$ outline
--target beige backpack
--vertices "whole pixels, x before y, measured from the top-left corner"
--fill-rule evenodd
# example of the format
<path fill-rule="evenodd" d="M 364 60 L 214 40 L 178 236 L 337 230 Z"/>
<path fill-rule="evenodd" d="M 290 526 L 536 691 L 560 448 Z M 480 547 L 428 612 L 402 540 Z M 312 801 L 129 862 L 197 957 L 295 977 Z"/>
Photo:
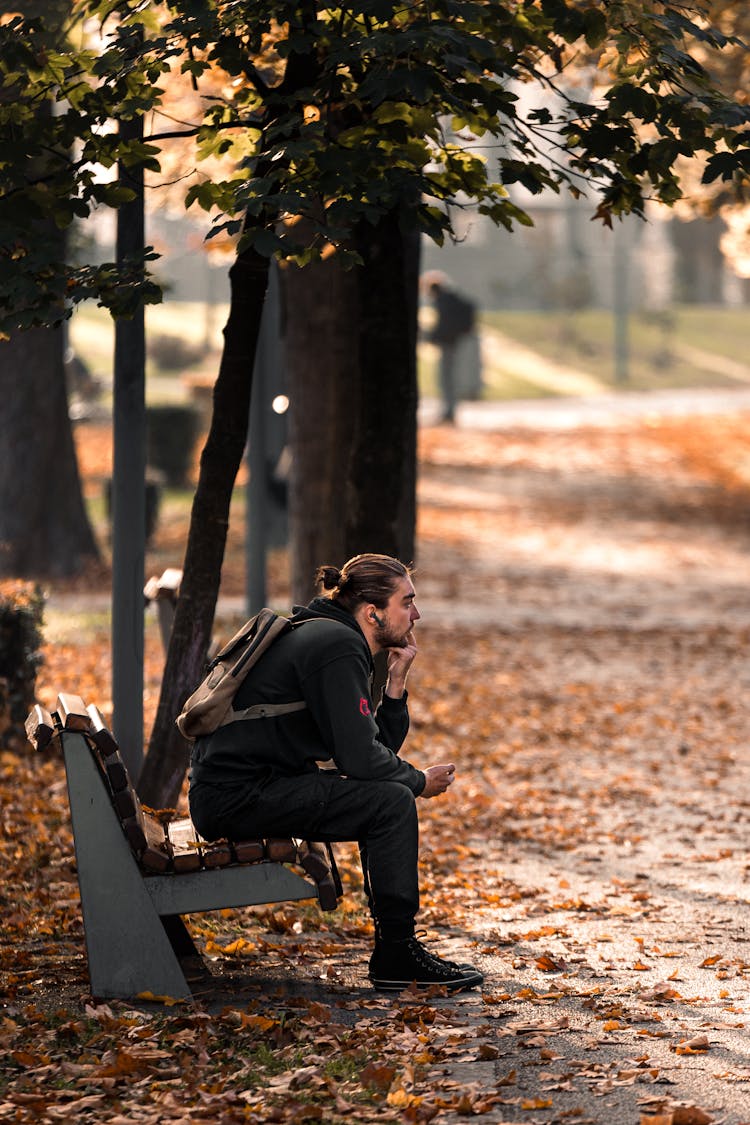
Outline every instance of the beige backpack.
<path fill-rule="evenodd" d="M 307 703 L 300 701 L 278 704 L 258 704 L 239 712 L 233 708 L 234 696 L 250 670 L 278 637 L 291 628 L 290 620 L 265 607 L 241 628 L 213 659 L 202 682 L 186 701 L 176 723 L 182 735 L 191 740 L 208 734 L 232 722 L 277 716 L 305 709 Z"/>

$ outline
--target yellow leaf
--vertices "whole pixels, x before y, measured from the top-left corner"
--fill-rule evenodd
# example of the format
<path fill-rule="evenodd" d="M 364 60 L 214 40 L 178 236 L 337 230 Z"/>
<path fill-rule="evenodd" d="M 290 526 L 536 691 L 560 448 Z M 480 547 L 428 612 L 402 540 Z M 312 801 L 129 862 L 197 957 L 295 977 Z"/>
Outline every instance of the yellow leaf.
<path fill-rule="evenodd" d="M 173 1006 L 182 1003 L 180 999 L 166 995 L 158 995 L 148 990 L 137 994 L 137 999 L 144 1001 L 163 1004 L 165 1006 Z"/>
<path fill-rule="evenodd" d="M 263 1031 L 267 1031 L 279 1025 L 279 1021 L 260 1015 L 254 1015 L 245 1013 L 241 1013 L 241 1021 L 243 1027 L 248 1027 Z"/>
<path fill-rule="evenodd" d="M 251 952 L 257 949 L 257 945 L 242 938 L 239 938 L 225 946 L 220 945 L 212 940 L 208 940 L 205 945 L 205 953 L 223 956 L 236 956 Z"/>
<path fill-rule="evenodd" d="M 421 1105 L 423 1098 L 420 1096 L 408 1093 L 405 1089 L 400 1087 L 395 1090 L 388 1093 L 386 1100 L 387 1104 L 397 1108 L 404 1109 Z"/>
<path fill-rule="evenodd" d="M 678 1055 L 688 1055 L 702 1053 L 708 1050 L 710 1046 L 708 1038 L 705 1034 L 700 1034 L 689 1040 L 683 1041 L 676 1046 L 675 1050 Z"/>

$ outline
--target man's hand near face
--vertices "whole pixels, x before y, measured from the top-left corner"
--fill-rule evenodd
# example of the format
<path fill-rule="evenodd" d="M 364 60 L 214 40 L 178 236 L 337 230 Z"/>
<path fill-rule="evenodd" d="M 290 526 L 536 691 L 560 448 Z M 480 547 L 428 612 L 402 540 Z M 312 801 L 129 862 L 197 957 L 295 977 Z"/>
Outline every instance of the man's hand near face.
<path fill-rule="evenodd" d="M 406 689 L 406 682 L 409 670 L 417 654 L 417 647 L 414 632 L 411 628 L 405 636 L 401 645 L 388 648 L 387 664 L 388 678 L 386 688 L 386 693 L 389 697 L 400 699 Z"/>

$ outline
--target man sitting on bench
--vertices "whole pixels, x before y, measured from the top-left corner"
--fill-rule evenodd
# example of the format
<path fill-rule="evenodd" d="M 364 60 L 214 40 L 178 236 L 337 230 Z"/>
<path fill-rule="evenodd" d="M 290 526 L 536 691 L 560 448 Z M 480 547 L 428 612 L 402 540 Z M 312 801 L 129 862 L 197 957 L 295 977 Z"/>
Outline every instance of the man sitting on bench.
<path fill-rule="evenodd" d="M 331 566 L 320 567 L 315 580 L 326 595 L 315 598 L 306 608 L 296 608 L 289 629 L 278 638 L 250 672 L 235 696 L 234 709 L 300 700 L 306 707 L 290 713 L 231 723 L 196 741 L 191 761 L 190 812 L 198 831 L 207 839 L 289 836 L 332 842 L 359 841 L 368 900 L 375 927 L 375 945 L 368 973 L 376 988 L 400 990 L 415 981 L 419 986 L 441 985 L 454 992 L 482 984 L 482 974 L 470 965 L 453 963 L 430 953 L 415 935 L 415 918 L 419 909 L 417 797 L 431 798 L 445 792 L 456 777 L 454 764 L 437 764 L 420 771 L 397 755 L 409 727 L 406 680 L 417 651 L 412 628 L 419 617 L 409 567 L 386 555 L 363 554 L 349 560 L 341 571 Z M 387 653 L 387 678 L 381 704 L 375 709 L 371 696 L 373 654 Z"/>

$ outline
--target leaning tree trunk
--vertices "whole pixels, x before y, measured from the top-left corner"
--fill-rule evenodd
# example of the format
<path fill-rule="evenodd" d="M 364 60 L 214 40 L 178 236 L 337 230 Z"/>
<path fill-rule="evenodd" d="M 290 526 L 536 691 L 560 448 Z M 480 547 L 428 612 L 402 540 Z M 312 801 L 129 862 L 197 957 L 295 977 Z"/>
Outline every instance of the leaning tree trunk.
<path fill-rule="evenodd" d="M 224 348 L 213 396 L 213 412 L 209 433 L 201 456 L 199 478 L 193 504 L 180 593 L 176 609 L 155 723 L 138 784 L 139 795 L 151 807 L 174 806 L 179 795 L 188 762 L 188 745 L 175 726 L 175 718 L 202 677 L 218 597 L 233 488 L 246 446 L 253 370 L 269 272 L 269 261 L 251 250 L 239 255 L 230 271 L 231 294 L 229 318 L 224 330 Z"/>
<path fill-rule="evenodd" d="M 347 478 L 348 488 L 345 509 L 345 556 L 372 550 L 413 562 L 415 545 L 417 436 L 417 301 L 419 260 L 418 235 L 402 231 L 396 212 L 384 216 L 375 228 L 362 224 L 357 244 L 364 263 L 356 272 L 360 298 L 359 341 L 359 375 L 355 397 L 356 416 Z"/>
<path fill-rule="evenodd" d="M 81 572 L 89 561 L 97 560 L 99 556 L 83 500 L 68 406 L 63 357 L 64 339 L 62 327 L 37 329 L 17 333 L 8 341 L 0 342 L 0 576 L 39 578 L 67 577 Z"/>
<path fill-rule="evenodd" d="M 302 270 L 289 266 L 282 271 L 284 302 L 284 357 L 290 389 L 290 444 L 292 455 L 289 495 L 289 529 L 292 596 L 295 602 L 307 602 L 314 593 L 313 578 L 317 566 L 324 564 L 342 565 L 346 555 L 343 512 L 353 423 L 354 390 L 358 380 L 358 295 L 351 271 L 345 271 L 335 256 L 324 262 L 307 266 Z"/>
<path fill-rule="evenodd" d="M 269 278 L 269 261 L 251 249 L 241 252 L 230 271 L 231 290 L 229 319 L 224 331 L 224 349 L 214 393 L 211 426 L 201 458 L 198 484 L 193 504 L 182 580 L 168 652 L 157 715 L 138 785 L 140 795 L 151 806 L 169 806 L 177 802 L 188 761 L 187 745 L 174 724 L 186 698 L 200 681 L 210 640 L 228 528 L 231 496 L 247 440 L 252 381 L 263 309 Z M 313 87 L 317 65 L 312 55 L 289 54 L 283 81 L 273 89 L 278 102 L 267 123 L 270 128 L 286 100 Z M 314 22 L 318 10 L 314 0 L 304 0 L 304 20 Z M 247 218 L 261 228 L 277 218 L 274 212 Z M 261 181 L 265 170 L 257 165 L 253 171 Z"/>

